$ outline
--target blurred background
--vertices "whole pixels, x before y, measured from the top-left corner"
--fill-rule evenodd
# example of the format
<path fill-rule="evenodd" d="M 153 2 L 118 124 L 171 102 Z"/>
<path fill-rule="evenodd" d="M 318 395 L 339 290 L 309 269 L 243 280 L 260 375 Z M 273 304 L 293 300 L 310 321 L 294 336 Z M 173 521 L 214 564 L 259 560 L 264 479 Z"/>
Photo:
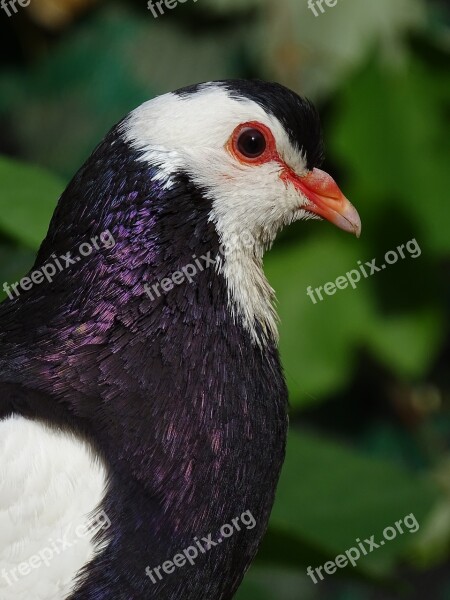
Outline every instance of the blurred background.
<path fill-rule="evenodd" d="M 259 555 L 237 595 L 237 600 L 299 600 L 450 599 L 450 198 L 449 139 L 450 95 L 450 9 L 444 0 L 341 0 L 316 16 L 305 0 L 188 0 L 155 19 L 145 1 L 35 0 L 10 17 L 0 8 L 0 284 L 18 281 L 31 265 L 61 190 L 109 128 L 127 112 L 151 97 L 194 82 L 239 77 L 274 79 L 313 99 L 322 114 L 328 170 L 360 212 L 364 233 L 359 241 L 322 222 L 298 223 L 284 233 L 266 259 L 266 272 L 278 295 L 282 356 L 290 389 L 291 427 L 288 454 L 269 531 Z M 317 567 L 372 535 L 380 541 L 384 529 L 412 512 L 421 526 L 416 533 L 405 532 L 358 562 L 315 584 L 306 574 L 306 566 Z M 306 286 L 319 287 L 374 257 L 381 264 L 385 253 L 415 238 L 422 255 L 405 259 L 314 305 L 306 294 Z"/>

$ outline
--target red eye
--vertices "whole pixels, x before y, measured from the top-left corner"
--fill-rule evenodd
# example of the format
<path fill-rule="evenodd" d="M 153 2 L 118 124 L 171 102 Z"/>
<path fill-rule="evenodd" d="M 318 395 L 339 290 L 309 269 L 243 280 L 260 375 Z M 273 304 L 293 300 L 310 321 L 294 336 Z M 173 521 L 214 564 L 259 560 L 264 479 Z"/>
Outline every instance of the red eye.
<path fill-rule="evenodd" d="M 227 145 L 229 151 L 241 162 L 248 164 L 262 164 L 271 160 L 276 160 L 278 156 L 275 141 L 272 133 L 268 127 L 258 122 L 248 122 L 240 125 L 236 128 Z"/>

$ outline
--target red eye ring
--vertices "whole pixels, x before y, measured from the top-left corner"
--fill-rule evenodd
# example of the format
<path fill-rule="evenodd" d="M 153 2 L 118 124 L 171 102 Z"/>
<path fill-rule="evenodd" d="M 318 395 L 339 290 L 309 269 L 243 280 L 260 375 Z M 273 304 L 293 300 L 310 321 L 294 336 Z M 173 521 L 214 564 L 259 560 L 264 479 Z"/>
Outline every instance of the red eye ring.
<path fill-rule="evenodd" d="M 229 152 L 242 163 L 256 165 L 265 163 L 278 158 L 274 136 L 269 128 L 265 124 L 255 121 L 240 124 L 234 131 L 226 146 Z"/>

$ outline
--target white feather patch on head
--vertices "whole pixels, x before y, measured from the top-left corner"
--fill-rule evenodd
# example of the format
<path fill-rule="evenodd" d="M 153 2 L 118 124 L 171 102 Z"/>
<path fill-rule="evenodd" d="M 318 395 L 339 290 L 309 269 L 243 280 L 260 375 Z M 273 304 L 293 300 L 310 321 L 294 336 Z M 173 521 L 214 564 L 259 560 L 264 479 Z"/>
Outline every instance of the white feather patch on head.
<path fill-rule="evenodd" d="M 227 151 L 226 145 L 236 127 L 244 122 L 259 121 L 272 131 L 280 158 L 299 176 L 307 173 L 305 157 L 293 146 L 281 122 L 251 99 L 231 97 L 220 84 L 205 84 L 196 92 L 188 95 L 166 94 L 145 103 L 132 112 L 124 124 L 123 135 L 129 144 L 143 153 L 141 159 L 159 168 L 158 179 L 163 181 L 166 189 L 170 189 L 173 175 L 181 171 L 186 172 L 194 183 L 202 188 L 213 204 L 210 217 L 226 250 L 219 267 L 227 282 L 231 312 L 240 319 L 255 340 L 259 342 L 257 332 L 257 322 L 265 333 L 277 340 L 277 319 L 274 307 L 274 293 L 263 272 L 262 255 L 272 244 L 278 231 L 287 224 L 305 217 L 307 213 L 302 208 L 307 199 L 301 197 L 292 184 L 284 182 L 280 177 L 282 167 L 273 161 L 259 166 L 242 164 Z M 241 242 L 250 234 L 256 242 L 251 245 Z"/>

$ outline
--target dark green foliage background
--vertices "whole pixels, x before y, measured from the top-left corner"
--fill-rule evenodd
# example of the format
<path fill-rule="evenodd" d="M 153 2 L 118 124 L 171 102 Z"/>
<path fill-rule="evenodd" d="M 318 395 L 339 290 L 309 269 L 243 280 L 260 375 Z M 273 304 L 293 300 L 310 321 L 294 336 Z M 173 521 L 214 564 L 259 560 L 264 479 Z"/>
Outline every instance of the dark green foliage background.
<path fill-rule="evenodd" d="M 428 597 L 438 600 L 450 599 L 450 341 L 449 337 L 450 193 L 448 120 L 450 113 L 450 19 L 445 2 L 344 0 L 315 19 L 304 0 L 191 0 L 155 20 L 143 2 L 58 2 L 68 13 L 65 23 L 45 17 L 49 0 L 32 0 L 31 8 L 1 23 L 2 69 L 0 73 L 0 281 L 15 282 L 25 274 L 45 233 L 60 191 L 109 128 L 128 111 L 150 97 L 193 82 L 233 77 L 257 77 L 277 80 L 315 99 L 323 118 L 327 156 L 326 166 L 361 213 L 364 233 L 359 241 L 322 222 L 299 223 L 284 232 L 266 259 L 266 272 L 278 295 L 282 355 L 291 394 L 291 432 L 287 457 L 268 536 L 238 595 L 238 600 L 357 600 Z M 315 586 L 306 575 L 306 566 L 319 566 L 355 544 L 355 538 L 381 537 L 383 529 L 412 512 L 421 524 L 418 533 L 406 533 L 361 560 L 356 568 L 347 568 Z M 421 248 L 421 257 L 401 260 L 384 271 L 314 305 L 306 295 L 307 286 L 319 286 L 376 257 L 382 263 L 384 254 L 414 237 Z M 83 5 L 77 14 L 71 13 L 73 4 Z"/>

